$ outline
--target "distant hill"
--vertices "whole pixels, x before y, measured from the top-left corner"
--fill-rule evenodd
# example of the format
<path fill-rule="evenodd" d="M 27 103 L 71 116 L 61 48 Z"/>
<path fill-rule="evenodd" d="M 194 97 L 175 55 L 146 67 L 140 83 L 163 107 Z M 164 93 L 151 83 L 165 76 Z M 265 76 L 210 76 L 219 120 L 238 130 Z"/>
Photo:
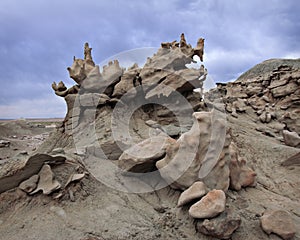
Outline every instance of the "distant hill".
<path fill-rule="evenodd" d="M 281 66 L 286 66 L 291 67 L 295 69 L 300 69 L 300 58 L 297 59 L 270 59 L 256 65 L 241 75 L 236 81 L 242 81 L 246 79 L 259 77 L 257 76 L 261 75 L 264 75 L 269 73 Z"/>

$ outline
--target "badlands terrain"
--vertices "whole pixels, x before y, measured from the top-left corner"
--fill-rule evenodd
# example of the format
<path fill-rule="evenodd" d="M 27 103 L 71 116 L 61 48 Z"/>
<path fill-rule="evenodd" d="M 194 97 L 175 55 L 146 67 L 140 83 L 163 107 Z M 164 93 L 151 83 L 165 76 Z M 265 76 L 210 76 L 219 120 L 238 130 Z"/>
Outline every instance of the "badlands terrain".
<path fill-rule="evenodd" d="M 157 52 L 148 58 L 144 66 L 134 65 L 126 69 L 121 66 L 116 58 L 101 69 L 94 63 L 90 46 L 85 43 L 83 59 L 74 57 L 72 66 L 68 68 L 70 76 L 76 84 L 68 89 L 63 82 L 53 83 L 54 97 L 62 97 L 66 100 L 67 112 L 65 118 L 45 121 L 16 120 L 0 122 L 0 240 L 72 239 L 85 240 L 166 239 L 300 239 L 300 64 L 300 60 L 273 59 L 262 62 L 240 76 L 236 81 L 228 83 L 218 83 L 216 88 L 204 93 L 203 84 L 209 72 L 203 64 L 195 68 L 187 67 L 193 60 L 193 56 L 198 56 L 202 62 L 205 57 L 204 39 L 200 38 L 195 47 L 188 44 L 183 33 L 179 41 L 163 42 Z"/>

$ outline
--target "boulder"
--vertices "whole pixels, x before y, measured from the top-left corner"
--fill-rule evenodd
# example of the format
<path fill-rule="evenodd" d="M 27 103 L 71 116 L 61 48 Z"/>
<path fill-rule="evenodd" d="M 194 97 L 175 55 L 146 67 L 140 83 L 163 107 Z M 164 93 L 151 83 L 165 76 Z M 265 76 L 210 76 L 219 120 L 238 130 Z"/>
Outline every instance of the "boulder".
<path fill-rule="evenodd" d="M 123 170 L 133 172 L 150 172 L 154 170 L 156 162 L 164 157 L 166 153 L 166 148 L 170 145 L 176 141 L 169 137 L 164 134 L 160 135 L 151 137 L 139 143 L 128 149 L 119 157 L 118 166 Z"/>
<path fill-rule="evenodd" d="M 300 148 L 300 136 L 295 132 L 291 132 L 287 130 L 283 130 L 282 132 L 284 141 L 286 145 L 293 147 L 295 147 Z"/>
<path fill-rule="evenodd" d="M 227 209 L 217 217 L 212 219 L 206 219 L 202 222 L 197 222 L 196 227 L 197 231 L 210 236 L 220 239 L 229 239 L 237 228 L 239 227 L 241 223 L 241 219 L 239 215 L 235 213 L 230 209 Z"/>
<path fill-rule="evenodd" d="M 286 240 L 288 239 L 292 239 L 295 235 L 296 231 L 296 228 L 292 219 L 290 215 L 287 211 L 281 210 L 266 210 L 261 218 L 260 217 L 261 225 L 262 229 L 268 234 L 274 233 Z"/>
<path fill-rule="evenodd" d="M 207 193 L 207 189 L 204 183 L 202 182 L 195 182 L 195 183 L 183 192 L 181 194 L 178 200 L 177 208 L 178 207 L 180 207 L 192 201 L 193 200 L 198 199 L 205 195 Z"/>
<path fill-rule="evenodd" d="M 214 189 L 206 194 L 202 199 L 190 207 L 189 211 L 189 215 L 194 218 L 212 218 L 223 212 L 225 210 L 226 198 L 224 191 L 220 190 L 216 190 Z"/>

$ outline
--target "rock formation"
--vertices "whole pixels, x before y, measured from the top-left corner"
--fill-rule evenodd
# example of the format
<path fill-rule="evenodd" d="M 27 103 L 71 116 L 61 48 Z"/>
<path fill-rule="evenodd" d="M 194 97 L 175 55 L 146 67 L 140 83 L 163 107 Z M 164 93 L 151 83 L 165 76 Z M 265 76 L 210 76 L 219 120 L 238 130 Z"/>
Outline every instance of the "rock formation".
<path fill-rule="evenodd" d="M 199 37 L 197 44 L 197 45 L 194 49 L 194 55 L 200 56 L 199 57 L 201 61 L 202 62 L 203 62 L 204 46 L 204 40 L 206 39 L 200 38 Z"/>
<path fill-rule="evenodd" d="M 285 239 L 297 235 L 293 221 L 286 213 L 266 212 L 262 214 L 269 205 L 277 203 L 286 207 L 299 227 L 299 194 L 295 180 L 297 173 L 299 139 L 299 69 L 288 61 L 279 63 L 275 60 L 267 61 L 242 75 L 237 81 L 225 84 L 217 84 L 217 88 L 203 94 L 203 84 L 208 73 L 204 65 L 197 68 L 188 67 L 196 54 L 203 62 L 204 39 L 200 37 L 194 49 L 187 41 L 183 33 L 179 41 L 163 42 L 157 52 L 147 60 L 144 66 L 134 65 L 126 69 L 121 67 L 118 60 L 110 61 L 102 68 L 93 61 L 91 48 L 87 42 L 84 46 L 83 59 L 74 58 L 72 66 L 68 68 L 70 77 L 76 84 L 68 89 L 62 81 L 51 86 L 57 96 L 64 98 L 67 104 L 67 114 L 62 124 L 38 150 L 34 156 L 23 155 L 18 158 L 16 166 L 12 167 L 3 164 L 0 169 L 0 213 L 10 206 L 16 210 L 24 200 L 30 210 L 35 209 L 37 204 L 45 213 L 45 222 L 50 222 L 58 231 L 52 233 L 44 232 L 40 238 L 63 238 L 59 234 L 68 228 L 68 238 L 85 239 L 208 239 L 214 237 L 221 239 L 244 239 L 249 235 L 249 239 L 267 239 L 269 234 L 275 233 Z M 13 234 L 20 238 L 19 231 L 10 231 L 7 225 L 18 221 L 7 215 L 0 219 L 0 227 L 11 240 Z M 40 220 L 32 216 L 38 212 L 34 212 L 19 227 L 29 232 L 41 226 Z M 278 225 L 284 220 L 289 226 L 284 229 Z M 274 166 L 278 166 L 278 174 L 273 173 Z M 255 187 L 245 191 L 240 189 L 250 186 Z M 2 228 L 2 219 L 8 220 Z M 260 215 L 262 228 L 258 227 Z M 9 149 L 2 142 L 3 150 Z M 264 138 L 272 138 L 267 143 Z"/>
<path fill-rule="evenodd" d="M 273 128 L 272 124 L 276 121 L 282 124 L 281 134 L 283 134 L 282 130 L 285 130 L 284 136 L 287 136 L 287 131 L 292 132 L 294 137 L 299 138 L 300 130 L 300 109 L 299 111 L 300 96 L 299 79 L 300 75 L 299 60 L 280 60 L 272 59 L 257 65 L 239 77 L 236 81 L 225 84 L 221 83 L 217 84 L 217 88 L 206 95 L 207 99 L 213 99 L 214 91 L 217 91 L 222 94 L 224 102 L 226 105 L 226 111 L 232 114 L 232 116 L 237 117 L 239 113 L 243 113 L 253 111 L 256 113 L 257 119 L 263 123 L 268 124 Z M 293 144 L 289 142 L 288 144 Z"/>

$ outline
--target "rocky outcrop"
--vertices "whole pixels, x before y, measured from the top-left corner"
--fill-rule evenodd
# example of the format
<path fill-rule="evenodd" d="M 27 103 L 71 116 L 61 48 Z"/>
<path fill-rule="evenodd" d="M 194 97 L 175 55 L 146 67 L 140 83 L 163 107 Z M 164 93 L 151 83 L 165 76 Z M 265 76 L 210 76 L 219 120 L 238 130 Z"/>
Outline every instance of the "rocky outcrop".
<path fill-rule="evenodd" d="M 260 217 L 262 229 L 268 234 L 274 233 L 286 240 L 288 239 L 292 239 L 295 235 L 296 231 L 296 228 L 292 219 L 289 213 L 283 210 L 267 210 L 267 212 L 266 210 L 261 218 Z"/>
<path fill-rule="evenodd" d="M 189 215 L 194 218 L 198 218 L 202 219 L 207 218 L 212 218 L 223 212 L 225 210 L 226 198 L 225 193 L 221 190 L 213 190 L 209 192 L 201 199 L 201 200 L 190 207 L 189 211 Z"/>
<path fill-rule="evenodd" d="M 235 117 L 246 111 L 250 112 L 254 111 L 258 120 L 263 123 L 268 124 L 277 121 L 280 123 L 285 125 L 284 129 L 298 134 L 300 134 L 300 122 L 299 118 L 300 112 L 299 108 L 300 98 L 300 84 L 299 80 L 300 76 L 300 68 L 299 59 L 291 60 L 272 59 L 263 62 L 257 65 L 242 75 L 234 82 L 217 84 L 217 88 L 206 95 L 207 99 L 214 98 L 214 92 L 217 92 L 222 95 L 226 107 L 226 111 L 230 113 Z"/>
<path fill-rule="evenodd" d="M 203 62 L 204 48 L 204 40 L 206 39 L 200 38 L 199 37 L 197 44 L 197 45 L 194 49 L 194 55 L 200 56 L 199 57 L 201 61 L 202 62 Z"/>
<path fill-rule="evenodd" d="M 145 65 L 141 68 L 136 64 L 126 70 L 120 67 L 118 60 L 110 61 L 107 65 L 103 66 L 103 70 L 101 73 L 99 66 L 94 63 L 91 53 L 91 49 L 86 42 L 84 49 L 84 59 L 79 59 L 74 57 L 72 66 L 68 67 L 69 75 L 77 84 L 67 90 L 63 82 L 53 83 L 52 88 L 57 96 L 64 97 L 67 104 L 67 113 L 61 128 L 62 132 L 72 135 L 71 131 L 81 124 L 90 124 L 83 118 L 90 118 L 89 113 L 95 109 L 110 105 L 112 107 L 118 103 L 120 99 L 130 102 L 139 97 L 148 101 L 162 97 L 168 98 L 177 93 L 193 95 L 193 90 L 197 88 L 202 88 L 207 72 L 203 65 L 200 69 L 190 69 L 185 65 L 193 62 L 192 55 L 199 54 L 203 48 L 203 44 L 198 44 L 196 54 L 190 44 L 187 44 L 183 33 L 179 45 L 174 42 L 169 46 L 169 44 L 162 44 L 162 46 L 154 56 L 148 59 Z"/>

